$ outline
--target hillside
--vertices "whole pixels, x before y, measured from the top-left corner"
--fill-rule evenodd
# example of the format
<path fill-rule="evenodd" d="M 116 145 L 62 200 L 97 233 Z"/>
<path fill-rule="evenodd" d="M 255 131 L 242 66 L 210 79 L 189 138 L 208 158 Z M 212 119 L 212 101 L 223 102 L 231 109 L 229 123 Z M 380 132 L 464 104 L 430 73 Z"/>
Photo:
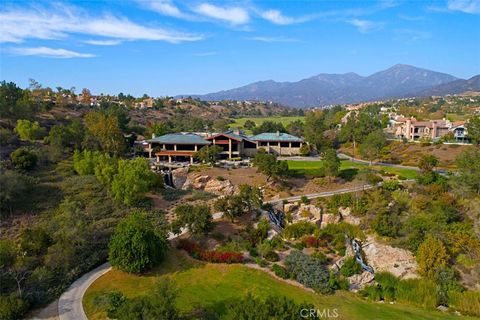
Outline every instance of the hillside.
<path fill-rule="evenodd" d="M 435 86 L 417 93 L 417 96 L 442 96 L 450 94 L 458 94 L 468 92 L 480 92 L 480 75 L 477 75 L 467 80 L 461 79 L 446 83 Z"/>
<path fill-rule="evenodd" d="M 256 82 L 239 88 L 196 96 L 204 100 L 221 100 L 225 99 L 271 101 L 295 107 L 302 107 L 319 106 L 377 100 L 396 97 L 403 97 L 430 87 L 448 83 L 458 79 L 448 74 L 401 64 L 397 64 L 390 68 L 365 77 L 352 72 L 343 74 L 321 74 L 295 82 L 277 82 L 272 80 Z"/>

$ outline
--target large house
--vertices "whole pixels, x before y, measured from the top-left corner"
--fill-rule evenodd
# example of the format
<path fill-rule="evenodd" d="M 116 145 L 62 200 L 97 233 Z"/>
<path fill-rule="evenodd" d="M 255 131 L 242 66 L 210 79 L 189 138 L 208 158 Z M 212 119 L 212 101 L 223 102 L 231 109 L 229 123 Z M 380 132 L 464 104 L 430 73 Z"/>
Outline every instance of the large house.
<path fill-rule="evenodd" d="M 209 145 L 215 145 L 220 146 L 223 150 L 220 155 L 221 158 L 228 159 L 247 157 L 253 157 L 261 147 L 267 152 L 282 156 L 299 155 L 301 147 L 304 143 L 303 139 L 286 133 L 264 133 L 252 136 L 248 136 L 239 130 L 229 130 L 225 132 L 212 134 L 196 133 L 178 133 L 168 134 L 150 139 L 144 142 L 144 150 L 148 153 L 150 158 L 154 155 L 158 161 L 165 161 L 172 162 L 172 160 L 178 161 L 187 160 L 193 163 L 194 154 L 203 147 Z"/>
<path fill-rule="evenodd" d="M 464 121 L 452 122 L 446 119 L 438 120 L 417 121 L 415 118 L 407 118 L 398 116 L 390 121 L 390 131 L 398 138 L 404 138 L 413 141 L 419 140 L 427 138 L 432 140 L 436 140 L 451 132 L 452 132 L 456 140 L 464 140 L 467 134 Z"/>

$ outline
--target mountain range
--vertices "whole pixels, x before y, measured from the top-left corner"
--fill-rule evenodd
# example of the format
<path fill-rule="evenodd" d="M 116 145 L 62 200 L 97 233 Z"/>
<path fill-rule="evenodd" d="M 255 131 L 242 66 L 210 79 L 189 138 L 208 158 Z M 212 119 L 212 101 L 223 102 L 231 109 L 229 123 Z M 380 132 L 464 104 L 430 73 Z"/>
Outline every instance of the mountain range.
<path fill-rule="evenodd" d="M 241 87 L 203 95 L 191 95 L 204 100 L 250 100 L 271 101 L 294 107 L 304 108 L 308 107 L 361 102 L 395 98 L 436 95 L 456 94 L 468 91 L 480 91 L 480 75 L 467 80 L 457 78 L 451 75 L 403 64 L 398 64 L 368 76 L 361 76 L 353 72 L 342 74 L 321 74 L 295 82 L 278 82 L 271 80 L 255 82 Z"/>

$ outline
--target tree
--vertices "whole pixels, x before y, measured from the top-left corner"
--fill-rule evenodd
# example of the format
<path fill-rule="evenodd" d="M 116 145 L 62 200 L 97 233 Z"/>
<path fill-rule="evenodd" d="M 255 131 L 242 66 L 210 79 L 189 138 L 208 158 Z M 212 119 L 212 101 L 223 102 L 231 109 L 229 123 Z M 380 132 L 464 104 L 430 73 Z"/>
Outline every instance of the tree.
<path fill-rule="evenodd" d="M 153 228 L 152 224 L 139 213 L 133 213 L 133 214 L 121 220 L 116 227 L 109 243 L 109 261 L 113 266 L 130 273 L 138 273 L 143 272 L 155 266 L 163 260 L 168 246 L 166 238 L 159 236 Z"/>
<path fill-rule="evenodd" d="M 456 159 L 456 163 L 458 170 L 458 175 L 454 176 L 451 180 L 455 191 L 460 194 L 475 194 L 480 195 L 480 149 L 476 147 L 471 147 L 458 155 Z"/>
<path fill-rule="evenodd" d="M 360 147 L 360 152 L 362 156 L 371 162 L 379 157 L 381 149 L 386 146 L 386 139 L 383 130 L 379 129 L 369 133 L 362 143 Z"/>
<path fill-rule="evenodd" d="M 47 140 L 49 144 L 59 151 L 63 151 L 64 148 L 73 148 L 80 149 L 84 136 L 84 127 L 80 119 L 74 119 L 70 124 L 66 125 L 54 125 L 50 130 Z"/>
<path fill-rule="evenodd" d="M 153 123 L 149 123 L 147 126 L 147 136 L 149 137 L 153 137 L 153 135 L 157 136 L 161 136 L 166 134 L 171 130 L 165 122 L 155 122 Z"/>
<path fill-rule="evenodd" d="M 476 115 L 478 116 L 473 116 L 471 117 L 466 125 L 468 134 L 468 137 L 475 143 L 480 144 L 480 116 Z"/>
<path fill-rule="evenodd" d="M 287 133 L 287 131 L 283 124 L 279 122 L 275 122 L 267 120 L 267 121 L 262 122 L 262 124 L 258 126 L 255 126 L 252 130 L 255 135 L 262 133 L 271 132 L 280 132 Z"/>
<path fill-rule="evenodd" d="M 237 195 L 230 195 L 232 196 L 227 196 L 220 198 L 215 202 L 214 206 L 215 210 L 223 212 L 226 217 L 228 217 L 233 223 L 235 218 L 241 216 L 245 211 L 245 204 L 241 196 Z"/>
<path fill-rule="evenodd" d="M 30 170 L 36 165 L 37 161 L 38 158 L 36 154 L 31 148 L 25 147 L 20 147 L 10 154 L 10 156 L 12 163 L 17 169 L 26 171 Z"/>
<path fill-rule="evenodd" d="M 442 241 L 430 235 L 425 238 L 422 244 L 418 248 L 416 256 L 418 264 L 418 269 L 420 274 L 428 278 L 433 279 L 438 269 L 446 267 L 449 259 L 446 249 Z"/>
<path fill-rule="evenodd" d="M 259 209 L 262 206 L 263 202 L 263 196 L 261 191 L 258 187 L 254 187 L 246 184 L 243 184 L 239 186 L 239 195 L 242 199 L 245 204 L 246 208 L 247 211 L 250 212 L 255 209 Z"/>
<path fill-rule="evenodd" d="M 288 173 L 288 164 L 284 161 L 279 161 L 275 155 L 266 153 L 264 149 L 260 149 L 255 156 L 253 160 L 253 165 L 257 167 L 257 171 L 266 175 L 268 182 L 272 178 L 276 180 L 287 175 Z"/>
<path fill-rule="evenodd" d="M 213 129 L 218 132 L 223 132 L 228 130 L 230 122 L 230 120 L 224 119 L 217 119 L 213 121 Z"/>
<path fill-rule="evenodd" d="M 148 164 L 148 160 L 144 158 L 137 158 L 132 160 L 119 160 L 118 165 L 118 173 L 113 178 L 111 189 L 114 195 L 114 198 L 128 205 L 132 205 L 138 202 L 144 198 L 146 192 L 151 191 L 155 188 L 159 188 L 162 184 L 162 181 L 159 176 L 150 170 Z"/>
<path fill-rule="evenodd" d="M 433 155 L 429 155 L 423 155 L 419 162 L 419 167 L 422 171 L 424 173 L 433 171 L 433 170 L 438 164 L 438 158 Z"/>
<path fill-rule="evenodd" d="M 19 136 L 21 140 L 35 141 L 36 140 L 43 138 L 46 132 L 45 128 L 40 127 L 39 123 L 36 121 L 32 122 L 28 120 L 19 119 L 14 130 Z"/>
<path fill-rule="evenodd" d="M 296 120 L 289 123 L 286 128 L 289 133 L 296 136 L 301 137 L 304 135 L 304 128 L 305 124 L 300 120 Z"/>
<path fill-rule="evenodd" d="M 89 104 L 90 106 L 92 96 L 90 90 L 86 88 L 83 88 L 81 93 L 82 97 L 80 101 L 83 104 L 88 106 Z"/>
<path fill-rule="evenodd" d="M 22 115 L 23 111 L 19 108 L 19 103 L 24 95 L 24 91 L 13 82 L 0 81 L 0 118 L 16 118 Z"/>
<path fill-rule="evenodd" d="M 207 145 L 197 150 L 199 151 L 195 152 L 194 157 L 201 161 L 203 162 L 201 163 L 207 163 L 213 166 L 217 161 L 218 160 L 220 155 L 223 150 L 220 146 L 215 145 L 209 146 L 211 145 Z"/>
<path fill-rule="evenodd" d="M 29 197 L 32 190 L 35 184 L 35 180 L 29 176 L 23 174 L 12 170 L 0 170 L 0 184 L 1 188 L 0 197 L 0 203 L 1 215 L 12 214 L 14 208 L 18 208 L 24 206 L 27 202 L 27 197 Z"/>
<path fill-rule="evenodd" d="M 306 143 L 301 146 L 299 152 L 300 150 L 300 155 L 305 157 L 310 155 L 311 151 L 311 148 L 309 144 L 307 143 Z"/>
<path fill-rule="evenodd" d="M 206 205 L 197 205 L 181 204 L 175 208 L 176 220 L 174 225 L 178 229 L 185 226 L 192 235 L 204 235 L 211 231 L 213 227 L 212 215 L 208 206 Z"/>
<path fill-rule="evenodd" d="M 352 111 L 348 117 L 346 123 L 343 124 L 340 131 L 340 140 L 347 142 L 352 142 L 353 146 L 353 157 L 355 157 L 356 145 L 357 143 L 361 143 L 370 133 L 383 127 L 382 121 L 380 120 L 378 116 L 375 112 L 371 112 L 371 110 L 366 109 L 359 112 Z"/>
<path fill-rule="evenodd" d="M 325 121 L 325 116 L 323 111 L 315 111 L 313 112 L 308 112 L 305 117 L 305 123 L 304 128 L 305 140 L 312 146 L 314 146 L 318 153 L 322 152 L 324 148 L 329 147 L 332 145 L 330 141 L 328 141 L 324 135 L 326 128 L 324 121 Z"/>
<path fill-rule="evenodd" d="M 339 173 L 340 165 L 340 160 L 337 155 L 334 149 L 327 149 L 327 150 L 324 154 L 324 162 L 323 166 L 325 171 L 325 175 L 329 177 L 337 177 Z"/>
<path fill-rule="evenodd" d="M 253 121 L 249 119 L 247 119 L 244 124 L 243 126 L 244 128 L 249 130 L 253 130 L 253 129 L 256 125 L 257 124 Z"/>
<path fill-rule="evenodd" d="M 89 144 L 97 142 L 103 150 L 112 154 L 121 154 L 125 148 L 125 140 L 118 119 L 115 115 L 110 115 L 100 111 L 90 111 L 85 117 L 85 121 L 88 135 L 87 140 L 93 140 Z"/>

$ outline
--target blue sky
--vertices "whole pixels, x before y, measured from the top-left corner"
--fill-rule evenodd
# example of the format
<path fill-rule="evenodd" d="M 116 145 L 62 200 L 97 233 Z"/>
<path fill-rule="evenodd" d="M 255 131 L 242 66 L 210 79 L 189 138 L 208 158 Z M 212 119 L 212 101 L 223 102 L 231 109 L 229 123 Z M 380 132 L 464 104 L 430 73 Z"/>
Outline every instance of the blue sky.
<path fill-rule="evenodd" d="M 27 87 L 29 78 L 33 78 L 45 86 L 87 88 L 94 93 L 130 93 L 136 95 L 146 93 L 153 96 L 205 93 L 228 89 L 261 80 L 294 81 L 320 73 L 343 73 L 352 71 L 364 76 L 387 68 L 397 63 L 410 64 L 467 78 L 480 73 L 480 0 L 399 1 L 272 1 L 151 0 L 70 1 L 66 2 L 38 1 L 8 1 L 0 9 L 0 46 L 1 61 L 0 78 Z"/>

